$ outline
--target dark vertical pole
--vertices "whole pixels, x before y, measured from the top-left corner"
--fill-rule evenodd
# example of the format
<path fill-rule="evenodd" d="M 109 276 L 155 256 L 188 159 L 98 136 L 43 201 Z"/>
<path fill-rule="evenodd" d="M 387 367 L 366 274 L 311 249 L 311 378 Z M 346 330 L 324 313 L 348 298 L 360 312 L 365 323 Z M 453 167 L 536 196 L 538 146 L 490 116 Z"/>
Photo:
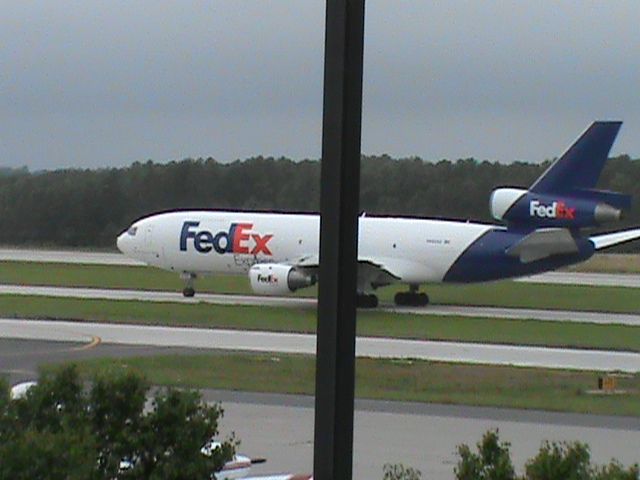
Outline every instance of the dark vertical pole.
<path fill-rule="evenodd" d="M 364 20 L 364 0 L 327 0 L 326 11 L 323 132 L 321 171 L 321 219 L 316 381 L 314 457 L 314 480 L 348 480 L 352 478 L 355 354 L 358 210 L 360 166 L 363 54 Z"/>

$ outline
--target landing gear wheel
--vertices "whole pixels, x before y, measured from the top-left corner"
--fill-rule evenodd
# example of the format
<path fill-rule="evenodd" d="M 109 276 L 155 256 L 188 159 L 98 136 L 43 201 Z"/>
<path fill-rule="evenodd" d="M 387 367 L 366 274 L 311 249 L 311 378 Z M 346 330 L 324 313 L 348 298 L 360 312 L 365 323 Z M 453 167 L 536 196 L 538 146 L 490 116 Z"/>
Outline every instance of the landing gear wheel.
<path fill-rule="evenodd" d="M 373 294 L 372 294 L 370 295 L 369 296 L 369 300 L 370 308 L 374 308 L 378 307 L 379 301 L 377 296 Z"/>
<path fill-rule="evenodd" d="M 180 276 L 185 282 L 184 288 L 182 292 L 184 297 L 190 298 L 194 297 L 195 293 L 194 284 L 197 277 L 196 274 L 188 272 L 182 272 Z"/>
<path fill-rule="evenodd" d="M 417 295 L 417 302 L 416 306 L 424 306 L 428 305 L 430 300 L 428 295 L 424 292 Z"/>
<path fill-rule="evenodd" d="M 394 303 L 399 306 L 406 305 L 407 303 L 406 298 L 410 295 L 406 292 L 397 292 L 394 297 Z"/>
<path fill-rule="evenodd" d="M 428 305 L 429 301 L 429 296 L 425 293 L 420 293 L 409 291 L 411 292 L 399 292 L 395 294 L 394 300 L 395 304 L 399 306 L 416 306 L 414 307 L 424 306 Z"/>
<path fill-rule="evenodd" d="M 357 308 L 376 308 L 378 305 L 378 297 L 373 294 L 358 294 L 357 299 Z"/>
<path fill-rule="evenodd" d="M 185 287 L 183 290 L 183 296 L 189 298 L 194 297 L 195 293 L 195 291 L 193 287 Z"/>

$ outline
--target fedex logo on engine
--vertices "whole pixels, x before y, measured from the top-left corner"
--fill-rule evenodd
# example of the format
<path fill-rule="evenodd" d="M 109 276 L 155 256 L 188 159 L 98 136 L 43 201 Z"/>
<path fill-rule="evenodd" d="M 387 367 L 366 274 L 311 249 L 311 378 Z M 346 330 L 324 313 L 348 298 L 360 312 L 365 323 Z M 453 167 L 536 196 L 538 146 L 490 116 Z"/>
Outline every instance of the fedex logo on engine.
<path fill-rule="evenodd" d="M 191 240 L 196 251 L 203 253 L 207 253 L 213 250 L 220 254 L 230 253 L 237 254 L 248 254 L 255 255 L 262 254 L 270 256 L 273 255 L 268 246 L 268 242 L 272 239 L 273 234 L 261 235 L 252 231 L 253 227 L 253 223 L 232 223 L 228 231 L 221 231 L 214 234 L 206 229 L 198 230 L 197 228 L 201 223 L 197 221 L 185 221 L 182 226 L 180 238 L 180 251 L 187 251 L 188 242 Z"/>
<path fill-rule="evenodd" d="M 530 216 L 534 217 L 543 218 L 560 219 L 571 220 L 575 219 L 575 208 L 570 208 L 562 201 L 555 201 L 548 205 L 543 204 L 537 200 L 532 200 L 530 203 Z"/>
<path fill-rule="evenodd" d="M 272 284 L 278 283 L 278 278 L 274 275 L 270 274 L 266 275 L 259 273 L 257 276 L 257 280 L 259 283 Z"/>

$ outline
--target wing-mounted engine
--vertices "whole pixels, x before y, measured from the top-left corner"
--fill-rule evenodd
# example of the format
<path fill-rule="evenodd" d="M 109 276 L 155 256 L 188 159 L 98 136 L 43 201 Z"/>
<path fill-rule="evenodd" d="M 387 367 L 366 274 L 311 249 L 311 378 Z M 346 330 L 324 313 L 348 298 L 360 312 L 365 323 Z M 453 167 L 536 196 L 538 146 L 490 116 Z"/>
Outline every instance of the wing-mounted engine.
<path fill-rule="evenodd" d="M 510 226 L 515 226 L 529 228 L 552 227 L 560 227 L 574 229 L 592 227 L 619 220 L 624 210 L 630 208 L 631 196 L 613 192 L 594 190 L 575 190 L 571 192 L 559 194 L 532 192 L 528 190 L 511 188 L 499 188 L 493 191 L 490 201 L 490 210 L 495 219 L 506 222 Z"/>
<path fill-rule="evenodd" d="M 293 266 L 273 263 L 255 264 L 249 270 L 249 277 L 251 286 L 254 292 L 261 295 L 282 295 L 290 293 L 302 288 L 313 286 L 316 282 L 316 276 L 307 274 L 306 272 Z"/>

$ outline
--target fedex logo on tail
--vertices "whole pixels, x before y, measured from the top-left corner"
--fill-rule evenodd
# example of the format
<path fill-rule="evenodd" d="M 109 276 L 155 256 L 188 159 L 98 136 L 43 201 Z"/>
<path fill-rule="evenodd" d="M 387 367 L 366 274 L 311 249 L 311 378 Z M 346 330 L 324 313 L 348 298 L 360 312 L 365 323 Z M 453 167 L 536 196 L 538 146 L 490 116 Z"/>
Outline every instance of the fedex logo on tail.
<path fill-rule="evenodd" d="M 273 236 L 272 234 L 262 235 L 252 231 L 253 227 L 253 223 L 232 223 L 228 231 L 220 231 L 215 234 L 205 229 L 199 230 L 197 228 L 201 223 L 197 221 L 185 221 L 182 226 L 180 238 L 180 251 L 187 251 L 188 243 L 191 240 L 196 251 L 203 253 L 207 253 L 213 250 L 220 254 L 230 253 L 237 254 L 247 254 L 256 255 L 263 254 L 271 257 L 272 253 L 267 245 Z"/>
<path fill-rule="evenodd" d="M 537 200 L 532 200 L 530 203 L 530 216 L 533 217 L 543 218 L 560 219 L 571 220 L 575 219 L 575 213 L 576 209 L 568 207 L 563 201 L 555 201 L 548 205 L 543 204 Z"/>

